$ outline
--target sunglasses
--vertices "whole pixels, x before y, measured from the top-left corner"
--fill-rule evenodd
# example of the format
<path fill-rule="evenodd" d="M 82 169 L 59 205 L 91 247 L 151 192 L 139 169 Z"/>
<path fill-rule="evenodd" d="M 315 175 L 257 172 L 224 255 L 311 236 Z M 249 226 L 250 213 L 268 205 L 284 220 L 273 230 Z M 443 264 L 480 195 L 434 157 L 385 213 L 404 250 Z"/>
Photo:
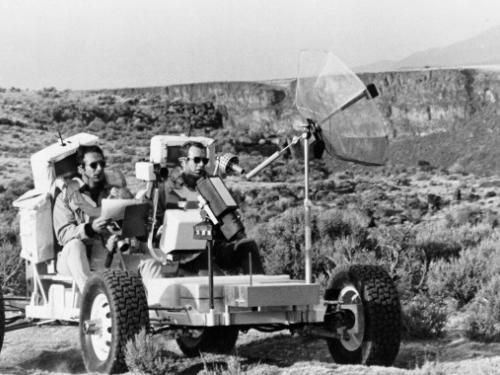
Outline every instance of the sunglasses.
<path fill-rule="evenodd" d="M 102 168 L 100 169 L 104 169 L 106 165 L 106 162 L 103 160 L 99 161 L 97 161 L 95 162 L 89 163 L 90 168 L 95 170 L 95 168 L 96 170 L 98 165 Z"/>
<path fill-rule="evenodd" d="M 201 162 L 205 165 L 207 165 L 209 161 L 209 159 L 205 157 L 195 157 L 193 158 L 188 158 L 191 160 L 196 164 L 199 164 Z"/>

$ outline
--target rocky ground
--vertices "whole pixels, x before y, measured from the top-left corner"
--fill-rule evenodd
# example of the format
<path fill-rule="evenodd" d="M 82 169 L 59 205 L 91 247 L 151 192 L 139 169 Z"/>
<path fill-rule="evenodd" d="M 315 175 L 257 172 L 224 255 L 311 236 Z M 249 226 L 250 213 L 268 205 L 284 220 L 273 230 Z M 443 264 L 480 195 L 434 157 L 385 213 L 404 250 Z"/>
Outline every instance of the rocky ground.
<path fill-rule="evenodd" d="M 436 341 L 404 341 L 393 367 L 340 366 L 332 362 L 325 341 L 288 335 L 288 333 L 265 334 L 252 330 L 246 334 L 240 334 L 236 349 L 236 355 L 242 370 L 252 374 L 362 374 L 366 375 L 389 374 L 494 374 L 500 372 L 500 343 L 487 344 L 468 341 L 456 333 Z M 77 326 L 47 326 L 45 327 L 33 327 L 7 333 L 0 359 L 0 373 L 20 375 L 35 374 L 80 374 L 85 372 L 79 349 Z M 205 368 L 202 358 L 182 359 L 179 374 L 197 374 Z M 173 340 L 161 340 L 167 350 L 177 355 L 182 355 Z M 230 357 L 219 356 L 206 361 L 221 367 Z"/>

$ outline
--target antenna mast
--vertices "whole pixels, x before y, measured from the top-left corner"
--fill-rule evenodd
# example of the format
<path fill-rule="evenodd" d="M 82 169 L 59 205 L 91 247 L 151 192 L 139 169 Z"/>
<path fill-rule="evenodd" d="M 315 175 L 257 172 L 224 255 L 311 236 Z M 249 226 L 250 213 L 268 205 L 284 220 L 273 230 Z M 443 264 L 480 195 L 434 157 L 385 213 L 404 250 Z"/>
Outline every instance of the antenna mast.
<path fill-rule="evenodd" d="M 61 134 L 60 130 L 57 130 L 58 136 L 61 143 L 61 146 L 65 146 L 67 144 L 65 144 Z"/>

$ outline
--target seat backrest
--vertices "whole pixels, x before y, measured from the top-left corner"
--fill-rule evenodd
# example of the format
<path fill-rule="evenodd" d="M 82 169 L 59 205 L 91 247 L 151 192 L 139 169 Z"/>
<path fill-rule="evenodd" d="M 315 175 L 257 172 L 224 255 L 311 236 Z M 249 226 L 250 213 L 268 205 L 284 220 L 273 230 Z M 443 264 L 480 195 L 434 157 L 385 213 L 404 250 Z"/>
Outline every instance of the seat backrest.
<path fill-rule="evenodd" d="M 197 142 L 203 144 L 207 150 L 207 156 L 209 160 L 207 167 L 208 170 L 212 170 L 215 157 L 215 149 L 216 143 L 214 139 L 206 137 L 193 137 L 181 135 L 157 135 L 152 137 L 150 148 L 150 162 L 171 168 L 178 166 L 178 159 L 182 154 L 182 146 L 189 142 Z"/>
<path fill-rule="evenodd" d="M 63 143 L 57 142 L 33 154 L 30 159 L 32 170 L 35 189 L 45 192 L 49 191 L 57 177 L 64 176 L 68 176 L 76 173 L 77 166 L 76 163 L 76 154 L 77 150 L 80 145 L 96 145 L 99 137 L 85 133 L 80 133 L 65 139 Z"/>

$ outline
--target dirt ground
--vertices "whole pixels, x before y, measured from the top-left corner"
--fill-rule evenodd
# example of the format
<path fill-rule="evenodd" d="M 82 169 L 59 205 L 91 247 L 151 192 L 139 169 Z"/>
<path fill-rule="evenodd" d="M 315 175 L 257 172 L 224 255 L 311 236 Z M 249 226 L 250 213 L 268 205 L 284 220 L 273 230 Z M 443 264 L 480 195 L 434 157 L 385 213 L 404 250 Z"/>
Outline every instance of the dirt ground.
<path fill-rule="evenodd" d="M 243 369 L 247 369 L 251 374 L 362 374 L 367 375 L 390 374 L 491 374 L 500 373 L 500 343 L 485 344 L 467 341 L 458 335 L 437 341 L 419 341 L 403 342 L 397 358 L 392 368 L 356 366 L 342 366 L 334 364 L 327 349 L 326 343 L 322 340 L 293 336 L 287 333 L 266 334 L 252 330 L 245 334 L 240 334 L 236 349 L 236 354 Z M 0 355 L 0 373 L 20 375 L 33 374 L 81 374 L 85 372 L 79 349 L 77 326 L 46 326 L 42 327 L 32 327 L 6 333 L 3 349 Z M 186 360 L 186 365 L 180 374 L 196 374 L 203 369 L 203 360 L 197 359 Z M 174 340 L 162 340 L 167 350 L 181 356 Z"/>

